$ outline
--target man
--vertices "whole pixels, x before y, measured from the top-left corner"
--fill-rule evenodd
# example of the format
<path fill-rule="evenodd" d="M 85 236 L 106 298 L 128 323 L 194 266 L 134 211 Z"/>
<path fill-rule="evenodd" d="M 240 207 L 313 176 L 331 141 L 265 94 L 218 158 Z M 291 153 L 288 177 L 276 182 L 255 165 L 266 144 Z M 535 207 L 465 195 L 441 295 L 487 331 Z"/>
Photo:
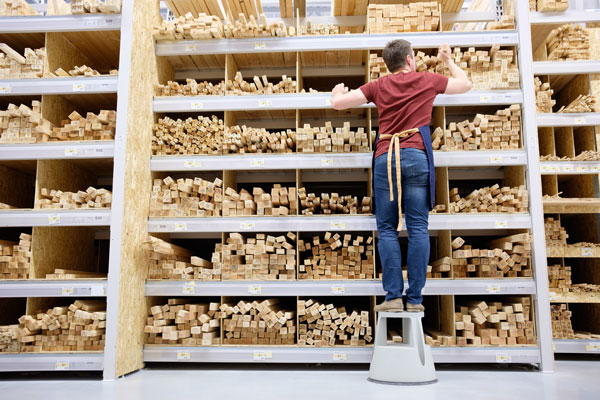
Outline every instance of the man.
<path fill-rule="evenodd" d="M 425 284 L 430 248 L 428 229 L 429 211 L 433 208 L 435 189 L 435 174 L 431 138 L 429 126 L 435 97 L 439 94 L 457 94 L 469 91 L 473 87 L 467 75 L 451 59 L 448 45 L 441 46 L 439 55 L 449 69 L 452 77 L 426 72 L 416 72 L 415 67 L 414 51 L 408 41 L 400 39 L 389 42 L 383 50 L 383 57 L 390 74 L 363 85 L 357 90 L 350 91 L 342 84 L 336 85 L 332 91 L 332 105 L 334 109 L 341 110 L 372 102 L 377 106 L 379 117 L 379 130 L 375 146 L 373 168 L 373 202 L 378 232 L 378 249 L 383 269 L 383 287 L 386 292 L 385 302 L 376 306 L 375 311 L 400 312 L 404 310 L 402 299 L 403 289 L 402 260 L 397 231 L 401 229 L 401 204 L 404 208 L 408 235 L 407 267 L 409 287 L 406 292 L 407 301 L 406 310 L 414 312 L 424 311 L 421 292 Z"/>

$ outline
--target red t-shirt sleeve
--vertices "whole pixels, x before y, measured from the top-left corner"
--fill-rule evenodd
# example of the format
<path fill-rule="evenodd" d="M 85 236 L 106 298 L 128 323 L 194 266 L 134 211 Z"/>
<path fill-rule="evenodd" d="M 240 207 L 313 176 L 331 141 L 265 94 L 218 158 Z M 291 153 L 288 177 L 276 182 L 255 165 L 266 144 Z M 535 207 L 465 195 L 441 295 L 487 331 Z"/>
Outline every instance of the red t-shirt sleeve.
<path fill-rule="evenodd" d="M 449 78 L 443 75 L 435 73 L 432 73 L 426 72 L 427 76 L 428 81 L 429 80 L 432 87 L 436 94 L 443 94 L 446 90 L 448 84 Z"/>
<path fill-rule="evenodd" d="M 372 102 L 375 103 L 376 92 L 377 90 L 376 81 L 371 81 L 359 87 L 363 94 L 366 98 L 368 102 Z"/>

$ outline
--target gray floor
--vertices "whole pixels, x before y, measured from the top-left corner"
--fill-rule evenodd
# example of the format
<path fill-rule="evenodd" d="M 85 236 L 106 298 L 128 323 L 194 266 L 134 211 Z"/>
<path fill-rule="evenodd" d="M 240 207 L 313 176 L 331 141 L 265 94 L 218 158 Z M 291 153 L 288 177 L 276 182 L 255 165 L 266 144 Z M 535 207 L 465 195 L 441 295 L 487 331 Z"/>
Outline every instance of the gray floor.
<path fill-rule="evenodd" d="M 529 370 L 525 367 L 508 369 L 503 367 L 488 366 L 438 367 L 438 384 L 419 387 L 401 387 L 375 384 L 366 381 L 367 372 L 364 366 L 348 367 L 342 370 L 337 366 L 311 367 L 291 366 L 239 366 L 227 365 L 197 366 L 193 369 L 179 365 L 173 367 L 149 368 L 132 374 L 115 382 L 104 382 L 92 376 L 71 376 L 68 380 L 58 375 L 0 375 L 0 400 L 43 398 L 47 400 L 83 399 L 88 400 L 105 399 L 126 400 L 217 399 L 264 400 L 377 399 L 436 399 L 451 400 L 455 399 L 552 400 L 600 399 L 600 359 L 581 361 L 557 361 L 555 373 L 545 374 Z"/>

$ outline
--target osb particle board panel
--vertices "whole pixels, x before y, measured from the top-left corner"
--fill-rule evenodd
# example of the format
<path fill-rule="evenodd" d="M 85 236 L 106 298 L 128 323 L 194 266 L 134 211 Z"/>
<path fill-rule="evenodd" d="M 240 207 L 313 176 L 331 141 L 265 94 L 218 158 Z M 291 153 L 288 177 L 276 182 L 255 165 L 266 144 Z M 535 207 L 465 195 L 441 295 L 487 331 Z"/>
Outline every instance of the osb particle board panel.
<path fill-rule="evenodd" d="M 91 61 L 89 66 L 98 70 L 104 70 L 117 69 L 118 65 L 120 42 L 120 31 L 92 31 L 88 32 L 83 32 L 63 33 L 66 37 L 74 46 L 87 55 Z"/>
<path fill-rule="evenodd" d="M 33 208 L 34 203 L 35 185 L 35 176 L 27 174 L 0 164 L 0 202 L 19 208 Z"/>
<path fill-rule="evenodd" d="M 79 190 L 85 190 L 90 186 L 96 185 L 96 176 L 87 170 L 77 166 L 72 162 L 65 160 L 39 160 L 37 168 L 36 185 L 35 189 L 36 197 L 36 201 L 39 197 L 39 193 L 42 188 L 55 189 L 59 189 L 65 191 L 77 192 Z"/>
<path fill-rule="evenodd" d="M 45 67 L 44 72 L 49 72 L 54 73 L 58 68 L 62 68 L 66 71 L 68 71 L 76 66 L 86 65 L 92 68 L 97 69 L 93 64 L 86 54 L 72 44 L 67 38 L 66 34 L 58 32 L 57 33 L 51 32 L 46 34 L 46 45 L 47 55 L 44 67 Z"/>

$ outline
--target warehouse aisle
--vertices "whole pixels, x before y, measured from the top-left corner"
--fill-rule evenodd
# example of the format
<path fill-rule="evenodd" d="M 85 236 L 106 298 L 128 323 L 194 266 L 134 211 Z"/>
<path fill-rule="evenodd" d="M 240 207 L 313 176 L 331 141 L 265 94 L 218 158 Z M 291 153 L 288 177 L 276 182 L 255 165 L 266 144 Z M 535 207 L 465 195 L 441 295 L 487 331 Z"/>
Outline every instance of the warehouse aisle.
<path fill-rule="evenodd" d="M 330 366 L 319 368 L 296 368 L 282 370 L 283 366 L 265 366 L 243 369 L 229 365 L 206 366 L 202 369 L 184 369 L 179 366 L 172 369 L 145 369 L 116 382 L 107 382 L 83 380 L 8 380 L 0 374 L 0 391 L 3 400 L 8 400 L 37 397 L 42 392 L 46 400 L 73 398 L 123 400 L 146 400 L 179 398 L 183 399 L 204 398 L 279 400 L 360 399 L 378 400 L 399 399 L 441 399 L 448 400 L 473 398 L 480 400 L 511 399 L 578 400 L 597 399 L 600 391 L 600 361 L 557 361 L 557 373 L 543 374 L 531 371 L 488 366 L 442 369 L 438 372 L 439 384 L 420 387 L 402 387 L 372 384 L 366 381 L 367 372 L 361 365 L 354 369 L 341 369 Z"/>

